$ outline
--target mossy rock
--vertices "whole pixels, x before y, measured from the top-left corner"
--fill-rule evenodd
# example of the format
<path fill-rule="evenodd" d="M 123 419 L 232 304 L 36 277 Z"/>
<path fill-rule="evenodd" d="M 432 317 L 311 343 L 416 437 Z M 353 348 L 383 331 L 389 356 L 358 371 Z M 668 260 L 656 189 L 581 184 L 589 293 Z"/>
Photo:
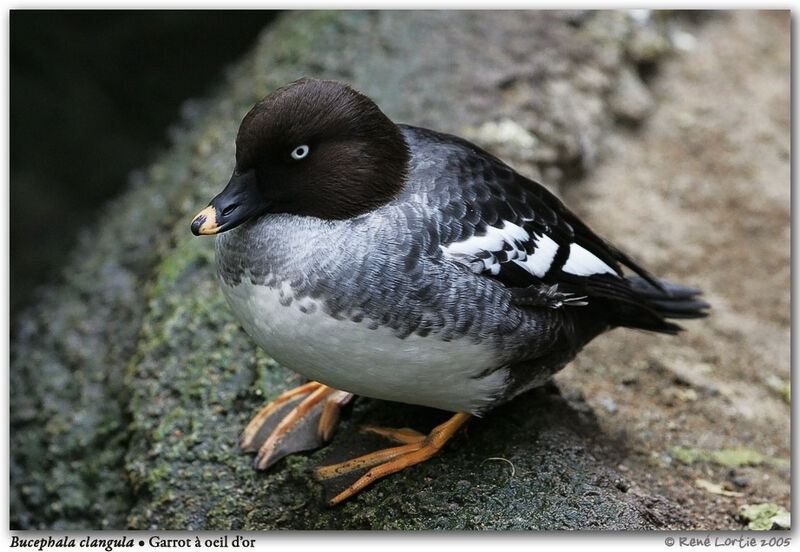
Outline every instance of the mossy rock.
<path fill-rule="evenodd" d="M 234 137 L 240 120 L 253 103 L 278 86 L 305 75 L 346 81 L 372 97 L 392 119 L 461 134 L 491 121 L 512 120 L 537 140 L 529 151 L 499 143 L 486 145 L 532 176 L 545 175 L 552 184 L 562 184 L 591 167 L 616 116 L 609 99 L 622 106 L 639 60 L 643 32 L 659 34 L 657 28 L 633 22 L 625 12 L 313 12 L 287 13 L 263 33 L 253 51 L 235 67 L 213 97 L 185 104 L 183 124 L 172 132 L 172 146 L 149 167 L 133 176 L 129 191 L 108 206 L 97 225 L 85 232 L 66 266 L 61 284 L 42 291 L 39 302 L 16 322 L 11 354 L 11 527 L 22 529 L 281 529 L 318 528 L 471 529 L 652 528 L 673 524 L 681 515 L 659 498 L 635 496 L 607 458 L 605 439 L 585 405 L 567 402 L 552 388 L 534 391 L 472 423 L 438 457 L 381 481 L 337 509 L 323 507 L 322 490 L 309 471 L 333 451 L 346 449 L 367 419 L 428 429 L 441 412 L 360 399 L 343 420 L 331 449 L 288 457 L 266 473 L 257 473 L 237 447 L 238 434 L 259 405 L 300 380 L 254 347 L 222 300 L 214 274 L 212 240 L 191 237 L 188 227 L 191 216 L 223 187 L 232 169 Z"/>

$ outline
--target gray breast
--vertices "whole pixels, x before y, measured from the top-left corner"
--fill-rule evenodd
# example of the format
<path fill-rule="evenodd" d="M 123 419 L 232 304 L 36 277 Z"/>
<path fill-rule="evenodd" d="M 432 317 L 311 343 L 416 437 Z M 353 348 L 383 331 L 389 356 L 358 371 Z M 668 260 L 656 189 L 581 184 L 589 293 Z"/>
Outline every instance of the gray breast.
<path fill-rule="evenodd" d="M 469 270 L 443 258 L 436 244 L 425 243 L 431 236 L 415 232 L 408 208 L 386 208 L 383 213 L 346 221 L 321 221 L 315 218 L 278 215 L 265 216 L 217 237 L 217 265 L 220 278 L 229 287 L 244 281 L 257 285 L 285 289 L 280 301 L 287 305 L 309 297 L 332 318 L 363 323 L 371 328 L 389 327 L 397 337 L 435 335 L 442 341 L 463 338 L 495 348 L 499 359 L 508 359 L 526 341 L 525 334 L 534 322 L 521 310 L 510 306 L 510 295 L 506 289 L 493 280 L 471 274 Z"/>

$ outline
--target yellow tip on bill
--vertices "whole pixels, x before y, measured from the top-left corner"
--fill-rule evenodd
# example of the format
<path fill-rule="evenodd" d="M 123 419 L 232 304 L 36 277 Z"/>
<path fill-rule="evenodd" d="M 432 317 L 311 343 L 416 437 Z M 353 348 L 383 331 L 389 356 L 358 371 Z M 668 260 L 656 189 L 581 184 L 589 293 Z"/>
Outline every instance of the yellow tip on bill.
<path fill-rule="evenodd" d="M 192 221 L 192 229 L 195 234 L 202 235 L 210 235 L 217 234 L 219 230 L 219 226 L 217 224 L 216 210 L 213 206 L 209 205 L 197 214 Z"/>

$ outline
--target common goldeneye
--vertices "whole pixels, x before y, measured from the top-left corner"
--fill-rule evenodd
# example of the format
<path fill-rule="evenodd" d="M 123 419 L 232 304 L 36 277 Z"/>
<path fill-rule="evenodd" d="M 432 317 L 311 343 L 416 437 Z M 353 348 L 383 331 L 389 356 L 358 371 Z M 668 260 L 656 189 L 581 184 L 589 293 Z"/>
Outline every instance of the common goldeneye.
<path fill-rule="evenodd" d="M 242 121 L 236 141 L 236 165 L 228 185 L 191 222 L 193 234 L 216 234 L 216 263 L 223 294 L 247 333 L 277 361 L 312 380 L 282 395 L 261 410 L 244 430 L 242 448 L 257 453 L 256 466 L 263 469 L 290 453 L 317 447 L 329 439 L 337 423 L 339 408 L 356 395 L 427 406 L 456 413 L 426 436 L 409 429 L 367 428 L 401 445 L 316 470 L 322 480 L 369 468 L 367 472 L 330 502 L 336 504 L 379 478 L 429 458 L 473 415 L 477 416 L 546 381 L 596 336 L 618 326 L 675 334 L 681 328 L 666 319 L 703 317 L 708 304 L 696 298 L 700 291 L 656 279 L 624 253 L 595 234 L 543 186 L 520 175 L 497 158 L 461 138 L 390 121 L 370 99 L 339 82 L 302 79 L 276 90 L 254 106 Z M 622 266 L 635 273 L 624 276 Z"/>

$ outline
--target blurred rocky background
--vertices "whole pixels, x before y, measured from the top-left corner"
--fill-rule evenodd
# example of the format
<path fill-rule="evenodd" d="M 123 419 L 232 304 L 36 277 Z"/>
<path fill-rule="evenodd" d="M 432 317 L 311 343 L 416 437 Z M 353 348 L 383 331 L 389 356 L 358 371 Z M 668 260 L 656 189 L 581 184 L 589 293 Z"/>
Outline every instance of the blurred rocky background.
<path fill-rule="evenodd" d="M 24 80 L 17 72 L 25 47 L 16 44 L 26 22 L 12 14 L 12 215 L 44 222 L 12 228 L 12 271 L 23 236 L 38 239 L 44 228 L 82 229 L 74 246 L 65 239 L 44 255 L 51 283 L 20 300 L 11 346 L 11 527 L 33 529 L 656 529 L 766 529 L 790 527 L 790 20 L 788 12 L 660 12 L 632 11 L 464 12 L 302 12 L 282 14 L 265 26 L 253 46 L 225 71 L 203 82 L 175 76 L 173 86 L 188 84 L 158 126 L 171 128 L 130 145 L 146 106 L 168 92 L 134 93 L 116 109 L 135 114 L 133 127 L 116 123 L 99 82 L 75 83 L 52 56 L 89 56 L 94 37 L 56 41 L 42 58 L 30 53 Z M 234 135 L 243 114 L 271 89 L 304 75 L 345 80 L 373 98 L 391 118 L 466 136 L 556 191 L 598 231 L 664 277 L 702 288 L 713 308 L 709 319 L 689 322 L 679 338 L 619 330 L 596 340 L 550 384 L 474 421 L 434 459 L 383 480 L 336 509 L 324 508 L 322 488 L 310 477 L 310 469 L 351 446 L 361 424 L 373 421 L 428 430 L 443 413 L 362 399 L 347 413 L 329 449 L 289 457 L 266 473 L 256 473 L 237 447 L 237 435 L 260 405 L 300 380 L 251 344 L 221 299 L 213 268 L 213 241 L 190 236 L 189 219 L 226 182 L 232 168 Z M 99 67 L 144 61 L 123 21 L 108 40 L 121 39 Z M 85 162 L 97 172 L 87 190 L 49 188 Z M 152 59 L 173 58 L 186 46 L 168 33 L 150 35 Z M 85 120 L 96 145 L 58 144 L 54 139 Z M 53 104 L 71 96 L 93 108 L 83 117 L 70 112 L 62 129 Z M 129 177 L 104 172 L 118 148 L 135 150 Z M 61 209 L 83 194 L 105 200 L 101 209 L 65 216 Z M 39 188 L 58 202 L 35 209 L 22 202 Z M 50 105 L 18 113 L 26 95 L 47 97 Z M 45 70 L 63 73 L 48 95 L 28 82 L 49 82 Z M 229 28 L 221 14 L 204 39 Z M 205 58 L 220 52 L 185 56 L 205 68 Z M 32 176 L 35 165 L 50 166 L 48 176 Z M 158 14 L 124 14 L 141 22 Z M 165 14 L 173 23 L 194 14 Z M 90 161 L 75 161 L 88 148 Z M 23 290 L 12 281 L 12 297 Z"/>
<path fill-rule="evenodd" d="M 279 14 L 272 11 L 85 11 L 13 10 L 10 17 L 10 69 L 11 205 L 11 308 L 13 316 L 32 301 L 32 291 L 46 282 L 55 282 L 79 231 L 95 222 L 101 205 L 120 193 L 128 183 L 127 174 L 143 166 L 168 144 L 166 129 L 180 119 L 180 109 L 186 98 L 205 96 L 223 80 L 225 67 L 251 48 L 259 32 Z"/>

